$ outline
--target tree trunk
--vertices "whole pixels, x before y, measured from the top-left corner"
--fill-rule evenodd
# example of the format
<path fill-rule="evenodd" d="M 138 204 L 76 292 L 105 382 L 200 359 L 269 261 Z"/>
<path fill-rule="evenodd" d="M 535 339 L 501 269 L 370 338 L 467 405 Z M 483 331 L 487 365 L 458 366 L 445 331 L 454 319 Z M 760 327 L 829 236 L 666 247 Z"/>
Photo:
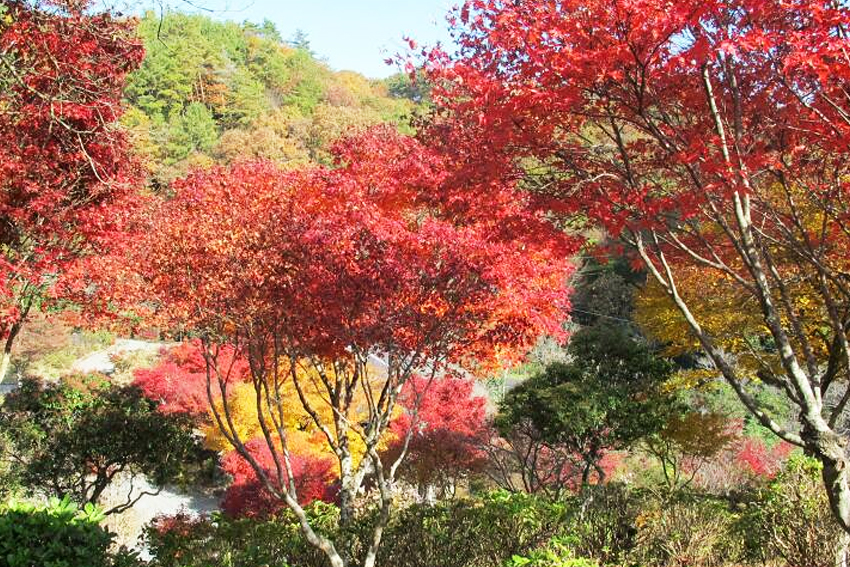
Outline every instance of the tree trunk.
<path fill-rule="evenodd" d="M 355 495 L 352 490 L 344 487 L 340 489 L 339 496 L 340 524 L 342 526 L 347 526 L 352 520 L 354 516 L 354 507 Z"/>
<path fill-rule="evenodd" d="M 20 322 L 18 322 L 9 329 L 9 334 L 4 344 L 4 348 L 0 362 L 0 383 L 2 383 L 9 371 L 11 364 L 11 354 L 13 343 L 20 329 Z"/>
<path fill-rule="evenodd" d="M 11 354 L 8 350 L 4 350 L 1 361 L 0 359 L 0 384 L 7 374 L 9 369 L 11 365 Z"/>
<path fill-rule="evenodd" d="M 590 463 L 586 462 L 582 473 L 581 482 L 582 488 L 586 487 L 589 483 L 590 473 L 592 468 Z"/>
<path fill-rule="evenodd" d="M 823 465 L 822 475 L 833 514 L 845 530 L 850 534 L 850 477 L 850 472 L 846 455 L 846 441 L 838 434 L 831 431 L 821 434 L 811 441 L 814 450 L 815 456 Z"/>

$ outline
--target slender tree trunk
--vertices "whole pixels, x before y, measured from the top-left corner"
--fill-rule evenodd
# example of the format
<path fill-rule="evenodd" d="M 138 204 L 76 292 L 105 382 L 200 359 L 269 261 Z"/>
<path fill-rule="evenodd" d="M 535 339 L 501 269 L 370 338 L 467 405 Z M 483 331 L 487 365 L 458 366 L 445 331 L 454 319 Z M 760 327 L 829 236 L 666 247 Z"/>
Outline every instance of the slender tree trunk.
<path fill-rule="evenodd" d="M 4 343 L 4 347 L 2 355 L 2 359 L 0 359 L 0 383 L 4 380 L 11 366 L 11 356 L 13 343 L 19 332 L 21 325 L 21 321 L 19 321 L 13 325 L 9 331 L 9 334 Z"/>
<path fill-rule="evenodd" d="M 591 470 L 591 464 L 586 462 L 582 474 L 581 482 L 582 484 L 582 488 L 586 487 L 589 483 L 590 474 Z"/>
<path fill-rule="evenodd" d="M 11 351 L 5 348 L 2 356 L 2 360 L 0 360 L 0 381 L 1 383 L 6 376 L 11 365 Z"/>

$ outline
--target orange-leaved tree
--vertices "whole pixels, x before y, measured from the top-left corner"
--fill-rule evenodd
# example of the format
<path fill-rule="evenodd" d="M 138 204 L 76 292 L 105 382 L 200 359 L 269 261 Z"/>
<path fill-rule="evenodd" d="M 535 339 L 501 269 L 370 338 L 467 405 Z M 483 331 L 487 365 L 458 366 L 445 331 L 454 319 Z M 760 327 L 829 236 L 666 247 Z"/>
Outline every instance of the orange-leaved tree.
<path fill-rule="evenodd" d="M 335 567 L 358 561 L 372 567 L 391 511 L 393 481 L 406 450 L 386 466 L 379 453 L 404 384 L 417 374 L 429 380 L 449 369 L 481 370 L 519 355 L 543 333 L 559 336 L 567 302 L 565 280 L 571 269 L 564 259 L 574 244 L 566 236 L 528 229 L 546 224 L 543 218 L 518 205 L 514 187 L 492 183 L 486 215 L 461 215 L 443 158 L 390 128 L 381 127 L 343 142 L 335 148 L 335 166 L 285 172 L 269 162 L 249 162 L 195 172 L 174 185 L 175 195 L 150 214 L 151 228 L 126 255 L 148 297 L 147 306 L 170 328 L 198 334 L 204 347 L 208 394 L 214 410 L 214 420 L 225 438 L 254 471 L 265 489 L 294 513 L 307 540 L 324 552 Z M 337 465 L 341 522 L 349 521 L 366 476 L 371 474 L 379 497 L 379 513 L 362 558 L 344 557 L 336 543 L 311 527 L 299 495 L 290 451 L 291 387 L 301 409 L 324 440 Z M 232 374 L 232 357 L 220 357 L 225 345 L 247 359 L 262 444 L 269 452 L 270 468 L 258 461 L 256 448 L 249 448 L 230 414 L 229 395 L 242 381 Z"/>

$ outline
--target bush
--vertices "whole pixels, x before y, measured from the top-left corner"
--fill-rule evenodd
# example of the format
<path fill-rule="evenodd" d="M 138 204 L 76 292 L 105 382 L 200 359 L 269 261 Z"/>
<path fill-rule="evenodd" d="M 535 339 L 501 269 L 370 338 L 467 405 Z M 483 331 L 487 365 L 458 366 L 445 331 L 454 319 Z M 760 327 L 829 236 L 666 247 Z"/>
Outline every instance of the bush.
<path fill-rule="evenodd" d="M 25 503 L 9 503 L 0 510 L 0 565 L 7 567 L 127 567 L 141 565 L 134 555 L 123 550 L 111 555 L 109 551 L 114 536 L 99 525 L 103 518 L 103 513 L 91 505 L 87 505 L 81 510 L 67 498 L 62 500 L 53 499 L 46 505 L 37 506 Z"/>
<path fill-rule="evenodd" d="M 231 518 L 218 513 L 208 518 L 191 517 L 184 514 L 157 518 L 145 531 L 145 540 L 152 558 L 151 567 L 206 567 L 224 565 L 228 567 L 291 567 L 327 567 L 327 560 L 323 553 L 314 548 L 303 539 L 297 523 L 291 514 L 285 513 L 272 520 L 259 520 L 251 518 Z M 338 523 L 338 513 L 334 506 L 318 502 L 306 508 L 315 529 L 323 533 L 333 533 Z"/>
<path fill-rule="evenodd" d="M 6 397 L 0 410 L 0 428 L 7 440 L 0 448 L 12 464 L 9 474 L 24 487 L 34 492 L 57 496 L 70 495 L 75 501 L 96 503 L 118 474 L 143 475 L 154 485 L 159 486 L 180 480 L 194 473 L 193 467 L 206 456 L 192 430 L 193 422 L 184 416 L 162 414 L 156 411 L 156 404 L 145 398 L 137 388 L 116 386 L 97 376 L 69 377 L 57 384 L 46 384 L 34 379 L 23 380 L 19 389 Z M 118 513 L 133 504 L 128 495 L 128 503 L 117 505 L 106 513 Z"/>
<path fill-rule="evenodd" d="M 736 533 L 736 516 L 730 511 L 727 502 L 712 500 L 681 499 L 677 501 L 666 502 L 661 501 L 645 510 L 638 519 L 638 529 L 637 544 L 631 556 L 639 565 L 666 567 L 711 567 L 738 563 L 743 555 L 743 543 Z"/>
<path fill-rule="evenodd" d="M 501 567 L 513 557 L 544 546 L 567 525 L 567 509 L 563 503 L 551 503 L 530 495 L 493 492 L 478 500 L 456 500 L 432 506 L 414 505 L 400 511 L 386 529 L 377 564 L 398 567 Z M 145 532 L 154 567 L 205 567 L 224 564 L 230 567 L 255 567 L 262 564 L 271 567 L 327 567 L 326 557 L 305 542 L 292 515 L 284 512 L 273 520 L 231 519 L 220 515 L 210 519 L 193 519 L 183 516 L 160 519 Z M 362 558 L 374 519 L 371 511 L 358 518 L 342 532 L 339 528 L 336 507 L 327 504 L 315 503 L 308 508 L 312 523 L 319 531 L 333 536 L 349 557 Z"/>
<path fill-rule="evenodd" d="M 564 503 L 553 503 L 532 495 L 497 491 L 485 495 L 479 500 L 461 500 L 430 506 L 415 505 L 401 511 L 391 525 L 385 536 L 379 555 L 379 564 L 403 567 L 478 567 L 502 565 L 513 556 L 546 544 L 552 536 L 561 532 L 567 524 L 570 512 Z"/>
<path fill-rule="evenodd" d="M 533 551 L 526 556 L 514 555 L 508 563 L 506 567 L 598 567 L 598 563 L 593 560 L 576 556 L 571 547 L 572 539 L 557 537 L 551 540 L 546 547 Z"/>
<path fill-rule="evenodd" d="M 619 562 L 634 547 L 637 533 L 636 522 L 644 504 L 645 498 L 642 493 L 619 483 L 611 483 L 586 487 L 580 494 L 574 497 L 574 510 L 569 530 L 575 537 L 575 548 L 579 555 L 594 558 L 604 564 Z"/>
<path fill-rule="evenodd" d="M 795 455 L 749 506 L 748 511 L 742 521 L 742 530 L 749 535 L 748 544 L 754 555 L 760 555 L 759 559 L 781 558 L 791 567 L 832 567 L 836 562 L 836 557 L 841 550 L 845 535 L 833 517 L 821 480 L 821 465 L 815 460 Z"/>

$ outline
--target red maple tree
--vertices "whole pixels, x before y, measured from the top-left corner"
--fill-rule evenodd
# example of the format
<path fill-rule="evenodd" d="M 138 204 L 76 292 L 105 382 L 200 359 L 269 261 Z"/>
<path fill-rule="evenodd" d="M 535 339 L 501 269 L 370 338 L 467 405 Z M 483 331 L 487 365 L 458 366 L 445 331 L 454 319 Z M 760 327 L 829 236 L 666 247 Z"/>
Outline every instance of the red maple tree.
<path fill-rule="evenodd" d="M 202 419 L 208 417 L 209 405 L 207 390 L 206 365 L 200 340 L 195 339 L 171 348 L 163 348 L 158 363 L 153 368 L 141 368 L 134 371 L 134 385 L 140 388 L 146 397 L 159 403 L 159 409 L 164 413 L 184 413 Z M 244 379 L 248 375 L 247 361 L 238 358 L 234 363 L 234 375 L 238 381 Z M 233 358 L 232 349 L 225 349 L 222 353 L 222 358 Z"/>
<path fill-rule="evenodd" d="M 400 468 L 399 476 L 418 487 L 423 492 L 433 488 L 439 491 L 453 491 L 458 481 L 470 473 L 480 471 L 485 464 L 486 456 L 483 447 L 487 440 L 488 430 L 486 419 L 486 398 L 473 395 L 474 383 L 472 379 L 449 375 L 430 381 L 422 377 L 416 376 L 405 384 L 399 402 L 405 411 L 391 423 L 390 429 L 396 440 L 388 447 L 384 458 L 390 462 L 395 460 L 404 447 L 408 432 L 412 433 L 407 445 L 407 455 Z"/>
<path fill-rule="evenodd" d="M 12 344 L 32 306 L 45 304 L 58 293 L 63 278 L 81 257 L 95 252 L 119 236 L 133 202 L 137 178 L 126 136 L 115 124 L 122 112 L 121 98 L 126 76 L 140 64 L 144 50 L 133 34 L 134 21 L 89 11 L 89 1 L 54 0 L 47 2 L 13 0 L 4 4 L 0 19 L 0 250 L 0 340 L 5 341 L 0 377 L 7 371 Z"/>
<path fill-rule="evenodd" d="M 846 440 L 835 428 L 849 398 L 838 377 L 850 372 L 850 288 L 847 284 L 848 208 L 850 93 L 850 7 L 828 0 L 535 0 L 519 3 L 496 0 L 470 0 L 450 20 L 460 48 L 452 57 L 438 50 L 426 52 L 424 65 L 434 88 L 435 120 L 424 136 L 453 159 L 461 176 L 471 179 L 519 178 L 540 207 L 576 228 L 603 227 L 611 237 L 630 245 L 636 260 L 663 289 L 717 369 L 758 421 L 785 441 L 805 448 L 822 462 L 824 480 L 835 516 L 850 530 L 850 467 L 846 455 Z M 699 322 L 703 314 L 679 292 L 681 269 L 699 269 L 743 305 L 754 310 L 764 324 L 758 329 L 739 329 L 740 356 L 750 356 L 755 364 L 739 365 L 719 346 L 721 340 Z M 755 379 L 775 385 L 799 411 L 799 427 L 785 428 L 751 393 L 747 386 Z"/>
<path fill-rule="evenodd" d="M 382 512 L 364 564 L 374 563 L 382 527 L 388 521 L 394 465 L 385 469 L 378 451 L 405 383 L 418 373 L 437 373 L 450 366 L 479 370 L 520 356 L 542 333 L 563 337 L 561 325 L 567 305 L 565 282 L 571 268 L 565 258 L 574 241 L 558 233 L 535 234 L 526 227 L 547 224 L 541 216 L 515 203 L 520 198 L 510 186 L 499 188 L 485 214 L 461 216 L 442 157 L 386 126 L 346 140 L 335 149 L 336 165 L 286 172 L 267 162 L 250 162 L 195 172 L 175 184 L 175 196 L 150 214 L 152 226 L 126 256 L 160 321 L 168 328 L 195 332 L 202 335 L 208 372 L 224 403 L 214 417 L 230 443 L 251 466 L 266 489 L 295 512 L 307 539 L 326 553 L 334 565 L 344 564 L 332 542 L 311 529 L 299 501 L 283 424 L 287 412 L 284 388 L 294 385 L 308 414 L 336 457 L 342 521 L 350 519 L 354 499 L 368 473 L 376 477 Z M 250 362 L 250 382 L 257 390 L 258 417 L 275 466 L 270 472 L 255 459 L 228 419 L 228 389 L 233 382 L 233 366 L 221 359 L 222 345 L 228 345 Z M 304 392 L 317 387 L 333 411 L 322 414 Z M 365 452 L 355 461 L 353 439 Z"/>

